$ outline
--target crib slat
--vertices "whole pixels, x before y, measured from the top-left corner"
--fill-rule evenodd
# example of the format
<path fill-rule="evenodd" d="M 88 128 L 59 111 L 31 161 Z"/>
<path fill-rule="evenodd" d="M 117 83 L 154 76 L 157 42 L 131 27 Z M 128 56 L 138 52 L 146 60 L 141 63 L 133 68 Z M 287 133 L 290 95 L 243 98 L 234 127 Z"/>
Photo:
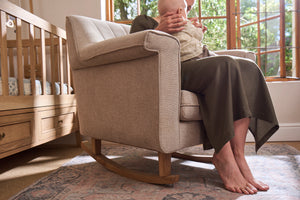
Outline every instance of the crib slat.
<path fill-rule="evenodd" d="M 9 64 L 9 71 L 10 77 L 14 77 L 14 57 L 13 48 L 8 48 L 8 52 Z"/>
<path fill-rule="evenodd" d="M 42 79 L 43 72 L 41 71 L 43 70 L 42 67 L 42 50 L 40 46 L 41 42 L 40 39 L 35 39 L 38 40 L 40 44 L 39 45 L 35 45 L 35 49 L 34 47 L 36 58 L 37 58 L 35 68 L 35 75 L 36 79 Z"/>
<path fill-rule="evenodd" d="M 22 96 L 24 95 L 24 86 L 23 82 L 24 74 L 23 70 L 22 53 L 22 45 L 21 30 L 22 24 L 21 19 L 17 18 L 16 21 L 17 28 L 16 30 L 17 48 L 17 57 L 18 75 L 18 85 L 19 95 Z"/>
<path fill-rule="evenodd" d="M 1 11 L 0 15 L 1 23 L 1 62 L 1 69 L 2 87 L 2 94 L 3 96 L 7 96 L 9 95 L 8 78 L 7 52 L 7 39 L 6 18 L 6 13 L 2 11 Z"/>
<path fill-rule="evenodd" d="M 55 95 L 56 93 L 55 87 L 56 77 L 55 73 L 56 71 L 57 62 L 55 58 L 55 56 L 57 56 L 55 49 L 54 43 L 54 39 L 53 34 L 50 34 L 50 46 L 51 62 L 51 81 L 52 85 L 51 90 L 52 95 Z"/>
<path fill-rule="evenodd" d="M 28 54 L 28 48 L 26 47 L 23 48 L 24 62 L 24 77 L 26 78 L 30 78 L 30 74 L 28 66 L 31 66 L 29 65 Z"/>
<path fill-rule="evenodd" d="M 42 79 L 42 94 L 45 95 L 46 95 L 46 85 L 47 87 L 46 82 L 46 56 L 45 39 L 45 30 L 43 29 L 40 30 L 41 34 L 41 42 L 40 40 L 41 44 L 41 63 Z"/>
<path fill-rule="evenodd" d="M 69 59 L 69 54 L 68 47 L 66 44 L 66 54 L 67 70 L 67 94 L 71 94 L 71 73 Z"/>
<path fill-rule="evenodd" d="M 38 17 L 35 15 L 22 9 L 22 8 L 16 6 L 10 2 L 1 0 L 1 9 L 6 12 L 11 14 L 16 17 L 20 18 L 24 21 L 29 23 L 35 26 L 40 27 L 49 32 L 51 32 L 55 34 L 55 35 L 59 35 L 61 37 L 66 38 L 66 34 L 64 30 L 51 24 L 43 19 Z"/>
<path fill-rule="evenodd" d="M 30 24 L 29 27 L 30 46 L 30 66 L 31 64 L 30 73 L 31 83 L 32 95 L 35 96 L 36 94 L 36 84 L 35 86 L 36 75 L 35 71 L 36 67 L 36 62 L 35 49 L 34 40 L 35 36 L 34 29 L 34 25 Z"/>
<path fill-rule="evenodd" d="M 9 65 L 9 75 L 10 77 L 14 77 L 15 75 L 14 60 L 14 49 L 12 48 L 8 48 L 8 59 L 9 63 L 8 61 Z"/>
<path fill-rule="evenodd" d="M 64 79 L 63 74 L 64 76 L 63 71 L 63 52 L 62 43 L 62 39 L 63 38 L 59 37 L 59 64 L 60 80 L 60 93 L 62 96 L 63 92 L 63 87 Z"/>
<path fill-rule="evenodd" d="M 41 65 L 42 61 L 42 50 L 40 45 L 41 43 L 40 39 L 36 39 L 39 43 L 39 45 L 35 45 L 36 56 L 37 60 L 36 61 L 36 79 L 42 79 L 42 63 Z"/>

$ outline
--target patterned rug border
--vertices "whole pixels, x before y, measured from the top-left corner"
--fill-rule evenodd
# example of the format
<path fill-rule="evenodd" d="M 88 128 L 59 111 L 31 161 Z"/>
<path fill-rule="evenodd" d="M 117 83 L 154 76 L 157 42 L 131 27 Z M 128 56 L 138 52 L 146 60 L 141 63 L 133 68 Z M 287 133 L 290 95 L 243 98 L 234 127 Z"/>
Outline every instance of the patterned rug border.
<path fill-rule="evenodd" d="M 299 162 L 295 168 L 298 175 L 300 174 L 299 166 L 300 162 L 300 151 L 289 145 L 283 144 L 265 144 L 256 154 L 254 145 L 247 144 L 245 149 L 248 158 L 250 158 L 254 155 L 266 157 L 269 156 L 277 157 L 284 156 L 291 156 L 296 155 L 295 158 L 297 158 L 297 162 Z M 9 199 L 26 199 L 19 195 L 21 195 L 31 188 L 35 186 L 48 180 L 50 176 L 55 176 L 60 169 L 69 167 L 74 168 L 78 165 L 88 165 L 91 163 L 85 163 L 81 164 L 77 162 L 78 158 L 84 158 L 90 161 L 91 157 L 84 152 L 81 153 L 81 154 L 73 158 L 69 161 L 64 164 L 59 168 L 48 175 L 40 179 L 31 185 L 21 191 Z M 185 193 L 176 193 L 176 195 L 166 195 L 163 199 L 167 200 L 186 199 L 199 199 L 208 200 L 219 199 L 217 198 L 212 198 L 208 194 L 207 196 L 203 195 L 196 194 L 190 191 L 186 191 Z M 221 188 L 214 188 L 218 191 L 222 191 L 223 193 L 227 193 L 236 199 L 242 200 L 247 199 L 273 199 L 277 194 L 275 196 L 271 194 L 270 195 L 266 194 L 269 192 L 262 193 L 266 195 L 260 195 L 258 194 L 253 196 L 241 195 L 232 193 L 227 191 L 222 188 L 221 183 L 218 183 Z M 115 155 L 118 151 L 122 151 L 129 148 L 129 146 L 112 144 L 113 145 L 108 144 L 103 146 L 103 152 L 109 154 Z M 212 154 L 214 150 L 204 151 L 202 150 L 202 146 L 192 147 L 193 151 L 189 152 L 190 148 L 182 150 L 188 153 L 193 153 L 196 148 L 198 154 Z M 278 197 L 277 195 L 276 199 L 295 200 L 300 200 L 300 192 L 297 194 L 288 196 L 283 194 Z M 149 153 L 154 151 L 145 150 L 138 148 L 130 147 L 132 151 L 137 149 Z M 296 183 L 295 187 L 299 189 L 300 187 L 299 176 L 298 177 L 298 187 Z M 108 198 L 106 195 L 105 199 L 116 199 L 119 197 L 113 198 Z M 103 167 L 94 160 L 92 160 L 97 165 Z M 126 179 L 117 175 L 111 174 L 117 176 L 121 179 Z M 141 183 L 142 186 L 146 183 Z M 163 187 L 162 185 L 157 187 Z M 133 196 L 131 199 L 135 199 Z M 75 198 L 69 198 L 73 200 Z M 106 171 L 108 173 L 112 172 Z M 58 199 L 54 197 L 53 199 Z M 192 183 L 196 184 L 195 182 Z M 224 199 L 223 197 L 220 198 Z"/>

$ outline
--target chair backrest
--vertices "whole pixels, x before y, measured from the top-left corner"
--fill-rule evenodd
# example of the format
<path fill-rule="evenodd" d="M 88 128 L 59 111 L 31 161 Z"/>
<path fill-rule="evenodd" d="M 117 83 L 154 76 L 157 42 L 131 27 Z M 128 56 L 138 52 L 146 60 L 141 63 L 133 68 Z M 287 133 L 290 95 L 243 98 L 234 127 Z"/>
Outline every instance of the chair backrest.
<path fill-rule="evenodd" d="M 102 41 L 119 37 L 127 35 L 130 33 L 130 26 L 128 25 L 115 23 L 101 20 L 87 17 L 83 16 L 74 15 L 70 16 L 67 16 L 66 20 L 67 38 L 69 45 L 69 52 L 70 62 L 74 64 L 74 66 L 81 61 L 78 57 L 80 54 L 79 52 L 89 46 Z"/>
<path fill-rule="evenodd" d="M 100 42 L 104 40 L 110 39 L 122 36 L 129 34 L 130 29 L 130 25 L 119 24 L 115 23 L 87 17 L 83 16 L 79 16 L 73 15 L 74 16 L 69 16 L 67 17 L 67 21 L 71 21 L 72 27 L 73 30 L 77 30 L 73 33 L 74 41 L 76 41 L 78 50 L 79 49 L 81 49 L 93 43 Z"/>

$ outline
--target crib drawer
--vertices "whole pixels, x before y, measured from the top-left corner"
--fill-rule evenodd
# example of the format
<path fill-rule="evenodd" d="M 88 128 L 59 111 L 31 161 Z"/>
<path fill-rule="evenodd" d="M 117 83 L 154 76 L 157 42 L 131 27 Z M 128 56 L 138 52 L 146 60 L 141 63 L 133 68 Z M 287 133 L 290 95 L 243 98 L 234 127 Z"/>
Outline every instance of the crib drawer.
<path fill-rule="evenodd" d="M 0 117 L 0 154 L 13 150 L 15 150 L 24 146 L 30 145 L 32 141 L 33 119 L 33 115 L 31 114 L 23 114 L 21 115 Z"/>
<path fill-rule="evenodd" d="M 70 109 L 65 110 L 67 112 L 65 112 L 59 113 L 58 110 L 46 111 L 41 112 L 41 137 L 44 138 L 55 138 L 58 136 L 66 135 L 72 132 L 77 126 L 77 124 L 75 112 L 76 109 Z M 64 110 L 60 110 L 60 111 L 64 111 Z"/>

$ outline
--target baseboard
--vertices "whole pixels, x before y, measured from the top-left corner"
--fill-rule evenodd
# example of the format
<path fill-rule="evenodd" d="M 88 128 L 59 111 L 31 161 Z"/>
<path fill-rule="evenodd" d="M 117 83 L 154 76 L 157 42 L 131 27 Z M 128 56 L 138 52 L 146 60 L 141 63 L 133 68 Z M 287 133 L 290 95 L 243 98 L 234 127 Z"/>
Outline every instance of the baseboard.
<path fill-rule="evenodd" d="M 273 142 L 278 141 L 300 141 L 300 123 L 281 123 L 280 126 L 279 130 L 268 140 Z M 254 142 L 254 139 L 251 133 L 248 133 L 246 140 L 248 142 Z"/>

